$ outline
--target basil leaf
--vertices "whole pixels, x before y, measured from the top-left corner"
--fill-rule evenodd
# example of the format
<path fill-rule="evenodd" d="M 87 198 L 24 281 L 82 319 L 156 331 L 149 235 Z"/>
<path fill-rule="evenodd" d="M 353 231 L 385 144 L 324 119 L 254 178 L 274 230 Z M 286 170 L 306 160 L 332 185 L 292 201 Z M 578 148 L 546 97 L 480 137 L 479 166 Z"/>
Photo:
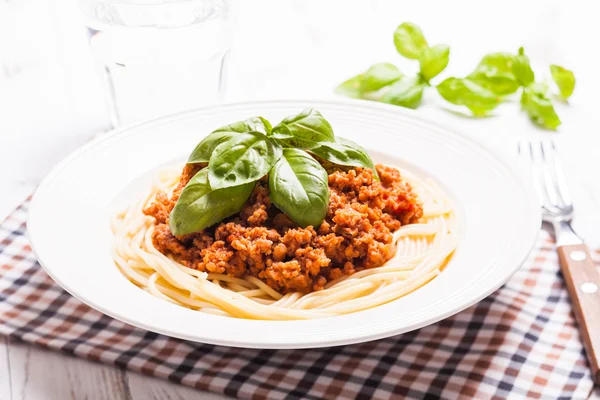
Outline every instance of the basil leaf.
<path fill-rule="evenodd" d="M 512 73 L 513 71 L 514 55 L 510 53 L 506 52 L 498 52 L 496 53 L 490 53 L 484 56 L 476 68 L 476 70 L 485 71 L 489 71 L 497 73 Z"/>
<path fill-rule="evenodd" d="M 364 98 L 366 93 L 377 91 L 402 78 L 403 74 L 392 64 L 388 63 L 380 63 L 372 66 L 366 71 L 345 81 L 336 88 L 335 92 L 341 95 L 353 98 Z"/>
<path fill-rule="evenodd" d="M 364 148 L 356 143 L 338 136 L 334 143 L 322 143 L 319 147 L 309 150 L 311 153 L 323 159 L 338 165 L 350 166 L 367 168 L 372 170 L 376 180 L 380 180 L 379 179 L 374 163 Z"/>
<path fill-rule="evenodd" d="M 421 102 L 423 91 L 423 84 L 416 78 L 405 78 L 392 84 L 383 96 L 382 95 L 381 101 L 385 103 L 391 104 L 414 109 L 418 107 Z"/>
<path fill-rule="evenodd" d="M 440 73 L 445 69 L 448 63 L 449 59 L 450 50 L 448 46 L 443 44 L 427 48 L 423 50 L 419 59 L 420 65 L 420 74 L 427 82 Z"/>
<path fill-rule="evenodd" d="M 288 116 L 277 125 L 273 129 L 271 137 L 276 139 L 283 140 L 286 147 L 294 147 L 307 149 L 315 147 L 324 142 L 334 142 L 334 136 L 333 129 L 329 123 L 317 110 L 311 109 L 305 109 L 300 114 L 293 116 Z"/>
<path fill-rule="evenodd" d="M 549 129 L 554 130 L 562 123 L 555 111 L 551 101 L 548 96 L 548 86 L 542 83 L 535 83 L 523 89 L 521 100 L 522 109 L 527 112 L 533 122 L 540 126 Z"/>
<path fill-rule="evenodd" d="M 259 129 L 260 127 L 261 126 L 257 123 L 254 130 L 256 130 L 265 134 L 268 135 L 270 134 L 272 130 L 272 126 L 269 121 L 262 117 L 257 117 L 260 121 L 264 130 Z"/>
<path fill-rule="evenodd" d="M 446 79 L 437 86 L 437 90 L 444 99 L 453 104 L 466 106 L 472 111 L 475 116 L 480 116 L 495 108 L 499 103 L 499 98 L 491 91 L 471 80 L 451 77 Z"/>
<path fill-rule="evenodd" d="M 530 65 L 529 58 L 525 55 L 523 47 L 520 47 L 517 55 L 514 59 L 513 70 L 515 76 L 519 82 L 521 86 L 527 86 L 533 83 L 535 78 L 534 73 Z"/>
<path fill-rule="evenodd" d="M 420 28 L 416 25 L 409 22 L 405 22 L 398 26 L 394 34 L 394 43 L 398 52 L 405 57 L 411 59 L 419 59 L 422 53 L 428 46 L 427 42 Z"/>
<path fill-rule="evenodd" d="M 281 155 L 281 147 L 273 140 L 258 132 L 238 133 L 227 141 L 220 144 L 215 148 L 209 160 L 208 173 L 210 184 L 213 189 L 217 189 L 239 185 L 257 180 L 266 175 Z"/>
<path fill-rule="evenodd" d="M 260 132 L 264 134 L 268 134 L 272 131 L 272 127 L 268 120 L 262 117 L 254 117 L 243 121 L 236 122 L 232 124 L 227 125 L 217 129 L 212 132 L 232 132 L 243 133 L 255 131 L 256 132 Z"/>
<path fill-rule="evenodd" d="M 513 54 L 500 52 L 501 53 L 492 53 L 483 57 L 473 73 L 468 76 L 470 80 L 498 95 L 505 95 L 513 93 L 520 87 L 520 83 L 514 73 L 513 68 L 515 61 L 515 57 Z"/>
<path fill-rule="evenodd" d="M 557 65 L 550 65 L 550 70 L 554 81 L 558 87 L 561 95 L 565 100 L 569 98 L 573 93 L 576 81 L 573 72 Z"/>
<path fill-rule="evenodd" d="M 503 96 L 511 94 L 517 91 L 520 86 L 519 81 L 513 76 L 508 76 L 504 74 L 500 74 L 496 75 L 484 72 L 476 72 L 471 73 L 468 77 L 468 79 L 489 90 L 499 96 Z"/>
<path fill-rule="evenodd" d="M 468 79 L 489 90 L 499 96 L 504 96 L 516 92 L 519 88 L 519 82 L 516 78 L 500 75 L 490 75 L 483 72 L 474 72 L 468 76 Z"/>
<path fill-rule="evenodd" d="M 335 88 L 335 93 L 348 97 L 353 98 L 361 98 L 363 93 L 362 88 L 362 84 L 363 76 L 364 75 L 360 74 L 349 79 L 344 82 Z"/>
<path fill-rule="evenodd" d="M 261 132 L 267 134 L 271 132 L 272 128 L 270 123 L 264 117 L 254 117 L 244 121 L 240 121 L 235 123 L 218 128 L 200 142 L 189 156 L 187 164 L 208 162 L 215 148 L 219 145 L 235 136 L 239 133 L 243 133 L 255 131 Z"/>
<path fill-rule="evenodd" d="M 222 189 L 212 190 L 209 183 L 207 169 L 201 169 L 186 185 L 170 215 L 169 226 L 172 233 L 177 236 L 198 232 L 240 211 L 251 194 L 255 184 L 254 182 Z"/>
<path fill-rule="evenodd" d="M 372 66 L 362 74 L 361 91 L 366 92 L 376 91 L 398 80 L 403 76 L 397 67 L 389 63 L 380 63 Z"/>
<path fill-rule="evenodd" d="M 303 150 L 290 148 L 284 148 L 282 156 L 269 173 L 269 182 L 270 198 L 274 205 L 282 211 L 299 226 L 304 227 L 310 226 L 319 227 L 326 215 L 329 202 L 328 174 L 320 164 L 311 156 Z"/>
<path fill-rule="evenodd" d="M 209 135 L 199 143 L 190 155 L 187 162 L 188 164 L 199 163 L 204 163 L 209 161 L 212 154 L 215 148 L 222 143 L 228 141 L 233 137 L 239 134 L 235 132 L 225 131 L 217 131 L 219 132 L 214 132 Z"/>

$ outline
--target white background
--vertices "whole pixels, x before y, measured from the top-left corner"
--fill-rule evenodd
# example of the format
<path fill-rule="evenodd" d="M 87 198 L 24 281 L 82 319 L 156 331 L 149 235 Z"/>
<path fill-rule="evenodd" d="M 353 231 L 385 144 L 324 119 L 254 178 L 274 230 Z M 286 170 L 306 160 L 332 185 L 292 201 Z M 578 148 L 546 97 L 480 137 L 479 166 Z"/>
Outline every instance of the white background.
<path fill-rule="evenodd" d="M 389 61 L 397 64 L 404 73 L 415 73 L 418 63 L 397 56 L 391 35 L 399 23 L 410 20 L 421 26 L 430 44 L 446 43 L 451 47 L 450 65 L 434 83 L 448 76 L 463 76 L 470 72 L 484 53 L 495 51 L 515 51 L 520 46 L 524 46 L 540 79 L 549 77 L 548 64 L 553 63 L 572 69 L 576 74 L 577 86 L 569 105 L 559 104 L 557 110 L 563 122 L 557 134 L 535 128 L 520 110 L 516 100 L 501 105 L 492 117 L 476 120 L 450 113 L 433 90 L 428 93 L 419 112 L 494 145 L 499 151 L 514 152 L 518 140 L 554 139 L 560 149 L 576 205 L 575 227 L 592 247 L 600 246 L 600 91 L 600 54 L 597 50 L 600 26 L 597 21 L 599 7 L 592 2 L 540 1 L 357 1 L 340 0 L 268 1 L 246 0 L 231 4 L 236 18 L 233 48 L 226 100 L 307 97 L 331 97 L 334 85 L 377 62 Z M 30 193 L 54 164 L 94 136 L 110 128 L 101 90 L 75 0 L 0 0 L 0 219 L 4 217 Z M 154 379 L 69 357 L 0 338 L 0 399 L 59 399 L 104 398 L 127 399 L 164 398 L 182 399 L 207 398 L 206 394 Z"/>

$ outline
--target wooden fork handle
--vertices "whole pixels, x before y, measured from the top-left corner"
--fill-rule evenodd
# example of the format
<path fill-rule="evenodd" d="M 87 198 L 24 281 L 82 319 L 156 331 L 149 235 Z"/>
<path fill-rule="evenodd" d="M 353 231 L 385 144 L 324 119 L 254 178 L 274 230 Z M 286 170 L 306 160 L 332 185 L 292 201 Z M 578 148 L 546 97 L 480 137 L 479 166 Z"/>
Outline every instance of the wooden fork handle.
<path fill-rule="evenodd" d="M 562 273 L 565 280 L 573 308 L 575 317 L 579 326 L 579 331 L 582 338 L 594 380 L 598 384 L 600 384 L 600 272 L 595 266 L 590 256 L 589 250 L 585 244 L 578 244 L 558 247 L 558 252 Z"/>

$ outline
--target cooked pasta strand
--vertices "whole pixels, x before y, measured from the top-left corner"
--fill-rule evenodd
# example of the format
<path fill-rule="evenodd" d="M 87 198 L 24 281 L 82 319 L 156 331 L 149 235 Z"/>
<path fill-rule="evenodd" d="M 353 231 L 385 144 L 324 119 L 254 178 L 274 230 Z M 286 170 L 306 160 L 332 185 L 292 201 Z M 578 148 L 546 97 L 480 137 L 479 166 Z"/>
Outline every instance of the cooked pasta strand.
<path fill-rule="evenodd" d="M 144 215 L 141 210 L 151 203 L 159 190 L 171 191 L 179 180 L 179 172 L 176 168 L 160 171 L 151 192 L 131 206 L 115 214 L 109 223 L 115 238 L 112 253 L 115 263 L 128 279 L 151 294 L 175 304 L 215 315 L 243 318 L 281 320 L 321 318 L 364 310 L 401 298 L 424 285 L 440 273 L 456 248 L 458 223 L 451 202 L 435 182 L 428 180 L 421 180 L 406 171 L 402 171 L 403 178 L 410 183 L 423 202 L 424 215 L 419 222 L 401 227 L 392 237 L 397 253 L 383 266 L 363 270 L 327 283 L 325 289 L 307 294 L 297 293 L 281 294 L 256 277 L 239 278 L 221 274 L 200 272 L 180 264 L 175 260 L 162 254 L 153 246 L 152 237 L 154 227 L 152 218 Z"/>

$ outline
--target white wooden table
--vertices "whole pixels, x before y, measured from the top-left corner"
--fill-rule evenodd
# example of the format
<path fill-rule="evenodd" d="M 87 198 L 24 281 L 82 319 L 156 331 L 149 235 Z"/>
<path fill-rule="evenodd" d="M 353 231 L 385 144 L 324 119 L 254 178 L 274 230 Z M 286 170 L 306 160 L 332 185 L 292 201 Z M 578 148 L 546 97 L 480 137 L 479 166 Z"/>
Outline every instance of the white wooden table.
<path fill-rule="evenodd" d="M 558 110 L 563 122 L 559 135 L 533 128 L 516 103 L 502 105 L 494 118 L 475 120 L 455 116 L 440 108 L 435 93 L 430 93 L 420 112 L 495 145 L 499 151 L 513 151 L 518 140 L 554 138 L 560 147 L 577 207 L 575 226 L 593 247 L 600 247 L 600 110 L 600 53 L 595 49 L 600 27 L 596 20 L 599 7 L 589 2 L 539 1 L 509 1 L 490 3 L 475 1 L 436 2 L 366 1 L 294 1 L 272 0 L 234 3 L 238 19 L 227 100 L 281 97 L 328 97 L 335 84 L 375 62 L 390 61 L 398 64 L 403 71 L 412 72 L 417 66 L 396 55 L 391 41 L 393 29 L 402 21 L 413 21 L 422 27 L 430 43 L 448 43 L 451 47 L 451 62 L 443 76 L 466 75 L 486 51 L 514 51 L 523 44 L 539 73 L 548 75 L 547 64 L 555 63 L 574 70 L 577 78 L 577 87 L 569 107 L 559 105 Z M 74 0 L 0 0 L 0 218 L 4 217 L 32 191 L 51 167 L 72 150 L 109 127 L 100 89 Z M 0 399 L 170 399 L 221 398 L 166 382 L 0 338 Z"/>

